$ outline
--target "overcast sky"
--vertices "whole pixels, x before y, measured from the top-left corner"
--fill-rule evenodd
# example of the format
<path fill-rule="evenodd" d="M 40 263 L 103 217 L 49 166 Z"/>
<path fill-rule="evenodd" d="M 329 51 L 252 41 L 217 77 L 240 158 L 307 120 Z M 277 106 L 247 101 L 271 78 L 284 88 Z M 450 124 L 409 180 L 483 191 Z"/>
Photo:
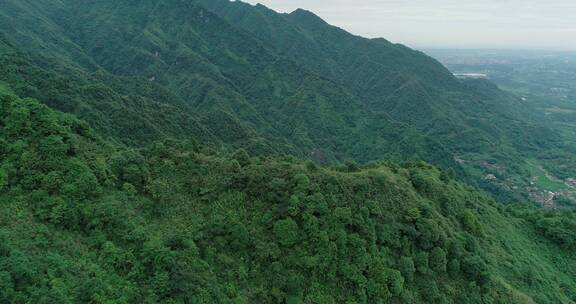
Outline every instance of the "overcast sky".
<path fill-rule="evenodd" d="M 533 49 L 561 49 L 576 50 L 576 0 L 247 0 L 251 4 L 261 3 L 272 9 L 282 12 L 290 12 L 297 8 L 302 8 L 312 11 L 330 23 L 343 28 L 355 34 L 367 37 L 383 37 L 395 42 L 402 43 L 415 47 L 504 48 Z"/>

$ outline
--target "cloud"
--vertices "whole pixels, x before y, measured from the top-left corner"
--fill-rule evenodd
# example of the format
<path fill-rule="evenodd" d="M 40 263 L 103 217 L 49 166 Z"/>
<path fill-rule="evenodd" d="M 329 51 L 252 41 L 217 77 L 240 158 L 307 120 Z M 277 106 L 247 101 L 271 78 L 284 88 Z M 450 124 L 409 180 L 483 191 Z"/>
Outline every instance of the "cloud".
<path fill-rule="evenodd" d="M 554 29 L 554 31 L 564 33 L 576 33 L 576 28 L 557 28 L 559 29 Z"/>
<path fill-rule="evenodd" d="M 258 0 L 247 0 L 253 4 L 259 2 L 273 9 L 285 12 L 300 8 L 311 10 L 329 22 L 356 34 L 372 37 L 384 37 L 394 41 L 417 46 L 473 47 L 536 48 L 576 49 L 576 40 L 566 36 L 576 30 L 576 1 L 569 0 L 396 0 Z"/>

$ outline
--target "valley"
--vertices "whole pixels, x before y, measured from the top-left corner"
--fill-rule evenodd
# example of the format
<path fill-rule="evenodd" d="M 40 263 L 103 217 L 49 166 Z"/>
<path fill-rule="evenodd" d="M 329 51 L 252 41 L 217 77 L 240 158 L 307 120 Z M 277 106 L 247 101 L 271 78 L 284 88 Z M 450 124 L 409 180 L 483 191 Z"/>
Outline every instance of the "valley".
<path fill-rule="evenodd" d="M 574 193 L 573 182 L 576 171 L 575 164 L 576 132 L 576 97 L 576 62 L 569 52 L 539 51 L 471 50 L 426 50 L 442 62 L 455 73 L 484 73 L 489 80 L 495 82 L 499 87 L 512 93 L 522 100 L 523 106 L 532 109 L 532 119 L 553 129 L 562 136 L 565 146 L 562 150 L 552 149 L 547 153 L 532 154 L 538 158 L 525 165 L 529 175 L 523 177 L 530 180 L 529 191 L 531 196 L 539 203 L 552 207 L 558 207 L 551 198 L 558 198 L 563 205 L 570 201 L 574 202 Z"/>

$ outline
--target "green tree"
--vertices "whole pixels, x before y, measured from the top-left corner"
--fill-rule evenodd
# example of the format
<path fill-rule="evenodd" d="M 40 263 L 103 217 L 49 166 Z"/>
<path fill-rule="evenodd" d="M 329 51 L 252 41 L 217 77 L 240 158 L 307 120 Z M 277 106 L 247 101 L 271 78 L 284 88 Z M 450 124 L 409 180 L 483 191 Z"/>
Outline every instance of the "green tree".
<path fill-rule="evenodd" d="M 134 150 L 128 150 L 114 154 L 110 162 L 110 166 L 113 172 L 118 179 L 120 186 L 127 182 L 133 185 L 139 189 L 142 189 L 146 184 L 149 178 L 149 169 L 145 161 L 144 157 Z"/>
<path fill-rule="evenodd" d="M 250 164 L 251 162 L 250 156 L 249 155 L 246 150 L 241 148 L 242 149 L 239 149 L 234 153 L 233 158 L 234 159 L 243 167 L 244 167 Z"/>
<path fill-rule="evenodd" d="M 399 262 L 399 268 L 402 275 L 406 280 L 406 282 L 410 282 L 409 283 L 413 282 L 416 269 L 413 259 L 410 257 L 404 257 L 406 256 L 402 257 L 401 258 Z"/>
<path fill-rule="evenodd" d="M 422 171 L 413 169 L 412 171 L 411 169 L 410 179 L 415 189 L 420 193 L 424 195 L 430 195 L 434 192 L 433 188 L 434 190 L 433 184 L 434 182 L 430 176 Z"/>
<path fill-rule="evenodd" d="M 295 175 L 294 179 L 296 183 L 296 191 L 301 193 L 305 193 L 308 189 L 310 185 L 310 180 L 307 175 L 303 174 L 299 174 Z"/>
<path fill-rule="evenodd" d="M 428 250 L 434 246 L 439 240 L 441 235 L 441 231 L 439 225 L 434 220 L 430 219 L 421 219 L 417 221 L 417 229 L 420 234 L 419 239 L 419 244 L 421 248 Z"/>
<path fill-rule="evenodd" d="M 393 296 L 400 296 L 404 288 L 404 281 L 405 281 L 400 271 L 392 269 L 388 269 L 387 271 L 388 283 L 389 289 Z"/>
<path fill-rule="evenodd" d="M 15 295 L 14 284 L 13 280 L 9 272 L 4 271 L 0 271 L 0 303 L 13 303 L 13 299 Z"/>
<path fill-rule="evenodd" d="M 356 172 L 360 171 L 360 167 L 359 166 L 355 161 L 351 160 L 346 160 L 344 164 L 347 172 Z"/>
<path fill-rule="evenodd" d="M 157 214 L 161 214 L 170 204 L 175 196 L 174 189 L 167 179 L 163 178 L 157 178 L 150 182 L 146 187 L 147 192 L 151 195 L 155 202 L 151 207 L 153 211 Z"/>
<path fill-rule="evenodd" d="M 435 272 L 439 274 L 444 273 L 446 272 L 447 268 L 447 259 L 445 251 L 441 248 L 437 247 L 435 247 L 432 251 L 430 255 L 430 268 Z"/>
<path fill-rule="evenodd" d="M 458 259 L 454 258 L 455 259 L 451 259 L 447 266 L 448 273 L 453 277 L 457 276 L 460 272 L 461 269 L 460 262 Z"/>
<path fill-rule="evenodd" d="M 368 270 L 368 278 L 366 290 L 367 294 L 369 298 L 373 302 L 381 301 L 389 299 L 392 295 L 390 290 L 390 286 L 397 283 L 391 281 L 394 279 L 391 272 L 385 267 L 383 262 L 379 259 L 375 259 L 371 261 L 371 264 Z"/>
<path fill-rule="evenodd" d="M 440 177 L 441 179 L 444 183 L 448 183 L 454 179 L 455 177 L 455 172 L 453 168 L 451 167 L 446 170 L 443 170 Z"/>
<path fill-rule="evenodd" d="M 429 253 L 427 252 L 422 251 L 417 254 L 414 260 L 417 271 L 422 274 L 427 274 L 429 271 Z"/>
<path fill-rule="evenodd" d="M 4 168 L 2 167 L 0 167 L 0 191 L 4 190 L 5 186 L 6 188 L 8 184 L 8 175 Z"/>
<path fill-rule="evenodd" d="M 480 220 L 478 218 L 474 212 L 470 209 L 465 209 L 463 212 L 461 219 L 465 229 L 474 234 L 478 235 L 482 233 L 482 228 Z"/>
<path fill-rule="evenodd" d="M 299 230 L 298 226 L 296 222 L 290 218 L 288 218 L 283 220 L 277 221 L 274 226 L 274 232 L 277 239 L 279 243 L 285 246 L 291 246 L 295 244 L 298 240 L 299 236 Z"/>
<path fill-rule="evenodd" d="M 406 215 L 405 216 L 406 220 L 411 222 L 415 222 L 421 218 L 421 212 L 419 208 L 415 207 L 416 208 L 411 208 L 406 211 Z"/>
<path fill-rule="evenodd" d="M 470 279 L 475 280 L 479 280 L 485 275 L 487 270 L 487 266 L 483 259 L 476 255 L 472 255 L 465 258 L 464 259 L 461 266 L 463 271 Z"/>

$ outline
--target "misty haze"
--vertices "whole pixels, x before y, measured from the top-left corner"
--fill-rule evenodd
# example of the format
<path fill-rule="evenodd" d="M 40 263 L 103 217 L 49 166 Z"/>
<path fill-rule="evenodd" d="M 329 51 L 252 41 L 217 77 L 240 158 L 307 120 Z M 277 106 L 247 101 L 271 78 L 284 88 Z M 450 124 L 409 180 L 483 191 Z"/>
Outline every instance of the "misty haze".
<path fill-rule="evenodd" d="M 394 0 L 367 0 L 359 1 L 337 0 L 260 0 L 249 0 L 253 4 L 259 3 L 282 12 L 291 12 L 298 8 L 304 8 L 314 12 L 329 22 L 356 34 L 368 37 L 384 37 L 392 41 L 419 48 L 492 48 L 576 50 L 576 2 L 567 0 L 544 1 L 536 0 L 512 0 L 504 1 L 488 0 L 468 1 L 446 0 L 418 0 L 414 1 Z"/>

